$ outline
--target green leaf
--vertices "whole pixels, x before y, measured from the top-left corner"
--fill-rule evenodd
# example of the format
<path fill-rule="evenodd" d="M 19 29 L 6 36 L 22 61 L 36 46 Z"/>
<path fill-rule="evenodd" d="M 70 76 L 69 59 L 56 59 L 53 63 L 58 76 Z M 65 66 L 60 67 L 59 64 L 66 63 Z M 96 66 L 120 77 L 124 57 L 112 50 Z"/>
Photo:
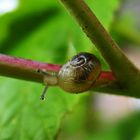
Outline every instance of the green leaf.
<path fill-rule="evenodd" d="M 119 7 L 119 0 L 110 0 L 106 1 L 100 0 L 95 1 L 93 0 L 86 0 L 88 3 L 90 7 L 95 13 L 97 17 L 98 17 L 100 21 L 104 26 L 105 28 L 109 30 L 109 29 L 114 18 L 114 15 L 112 13 L 116 11 Z"/>
<path fill-rule="evenodd" d="M 45 101 L 40 101 L 39 97 L 42 89 L 43 87 L 37 84 L 33 83 L 29 83 L 21 81 L 10 79 L 6 79 L 2 78 L 0 82 L 1 82 L 1 92 L 0 96 L 2 100 L 1 102 L 0 113 L 1 118 L 0 121 L 0 139 L 27 139 L 25 140 L 32 139 L 36 139 L 40 138 L 41 140 L 46 139 L 53 139 L 57 132 L 60 124 L 64 115 L 68 112 L 72 110 L 73 106 L 73 105 L 77 103 L 79 97 L 74 96 L 71 94 L 67 94 L 63 91 L 58 88 L 50 88 L 47 93 L 47 96 Z"/>

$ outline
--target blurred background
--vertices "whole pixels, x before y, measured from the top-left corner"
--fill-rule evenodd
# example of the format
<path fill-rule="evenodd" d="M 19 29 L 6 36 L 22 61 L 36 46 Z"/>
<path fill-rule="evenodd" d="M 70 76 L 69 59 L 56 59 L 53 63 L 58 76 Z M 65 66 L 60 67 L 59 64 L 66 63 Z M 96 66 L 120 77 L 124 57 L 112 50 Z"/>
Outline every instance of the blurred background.
<path fill-rule="evenodd" d="M 120 96 L 111 95 L 108 93 L 97 93 L 92 91 L 77 95 L 73 94 L 68 94 L 57 87 L 49 88 L 47 95 L 47 99 L 43 102 L 39 100 L 40 95 L 44 87 L 40 84 L 3 77 L 0 77 L 0 140 L 71 140 L 140 140 L 140 100 L 132 98 Z M 100 53 L 81 30 L 80 28 L 72 17 L 58 0 L 53 1 L 45 0 L 0 0 L 0 53 L 45 62 L 57 64 L 63 64 L 71 58 L 76 53 L 85 51 L 94 53 L 101 61 L 103 70 L 109 70 L 109 67 L 103 58 Z M 140 11 L 140 0 L 100 0 L 96 1 L 92 0 L 86 0 L 91 9 L 95 11 L 96 15 L 114 39 L 136 65 L 140 68 L 140 19 L 139 15 Z"/>

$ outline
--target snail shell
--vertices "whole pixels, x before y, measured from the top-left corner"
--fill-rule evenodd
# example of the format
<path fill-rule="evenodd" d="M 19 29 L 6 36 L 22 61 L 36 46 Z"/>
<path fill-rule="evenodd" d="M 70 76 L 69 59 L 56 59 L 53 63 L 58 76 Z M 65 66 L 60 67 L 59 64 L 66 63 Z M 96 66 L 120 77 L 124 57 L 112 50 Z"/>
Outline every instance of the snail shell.
<path fill-rule="evenodd" d="M 71 61 L 70 61 L 64 65 L 63 66 L 60 70 L 58 74 L 58 85 L 63 89 L 66 91 L 70 92 L 77 93 L 83 92 L 89 89 L 94 83 L 98 77 L 101 71 L 101 66 L 99 60 L 93 55 L 89 53 L 87 53 L 83 52 L 85 53 L 80 53 L 72 58 Z"/>

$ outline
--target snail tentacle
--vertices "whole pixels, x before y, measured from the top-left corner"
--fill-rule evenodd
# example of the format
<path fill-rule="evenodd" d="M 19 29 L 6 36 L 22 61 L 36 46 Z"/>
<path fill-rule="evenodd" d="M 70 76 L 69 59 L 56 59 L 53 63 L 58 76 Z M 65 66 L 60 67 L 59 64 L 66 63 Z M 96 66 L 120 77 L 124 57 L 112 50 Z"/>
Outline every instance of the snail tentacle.
<path fill-rule="evenodd" d="M 71 60 L 61 67 L 60 71 L 57 73 L 46 71 L 48 72 L 39 70 L 37 71 L 44 76 L 44 82 L 46 86 L 44 91 L 43 92 L 42 96 L 41 94 L 41 99 L 44 99 L 45 93 L 48 87 L 49 86 L 53 86 L 57 85 L 63 89 L 64 90 L 71 93 L 80 93 L 89 90 L 91 87 L 96 81 L 100 74 L 101 70 L 101 66 L 100 62 L 94 55 L 89 53 L 83 52 L 84 53 L 80 53 L 74 56 Z"/>

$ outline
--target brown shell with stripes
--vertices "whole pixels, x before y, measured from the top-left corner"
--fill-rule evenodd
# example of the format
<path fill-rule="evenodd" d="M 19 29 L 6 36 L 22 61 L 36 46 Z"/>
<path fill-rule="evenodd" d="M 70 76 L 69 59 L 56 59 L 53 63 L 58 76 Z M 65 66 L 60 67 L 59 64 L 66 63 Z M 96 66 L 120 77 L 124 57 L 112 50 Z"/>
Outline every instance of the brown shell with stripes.
<path fill-rule="evenodd" d="M 58 85 L 64 90 L 68 92 L 74 93 L 78 93 L 86 91 L 90 89 L 95 82 L 96 80 L 99 76 L 101 71 L 101 65 L 99 61 L 94 55 L 89 53 L 83 52 L 84 53 L 80 53 L 73 57 L 69 62 L 64 65 L 63 66 L 60 70 L 58 74 Z"/>

